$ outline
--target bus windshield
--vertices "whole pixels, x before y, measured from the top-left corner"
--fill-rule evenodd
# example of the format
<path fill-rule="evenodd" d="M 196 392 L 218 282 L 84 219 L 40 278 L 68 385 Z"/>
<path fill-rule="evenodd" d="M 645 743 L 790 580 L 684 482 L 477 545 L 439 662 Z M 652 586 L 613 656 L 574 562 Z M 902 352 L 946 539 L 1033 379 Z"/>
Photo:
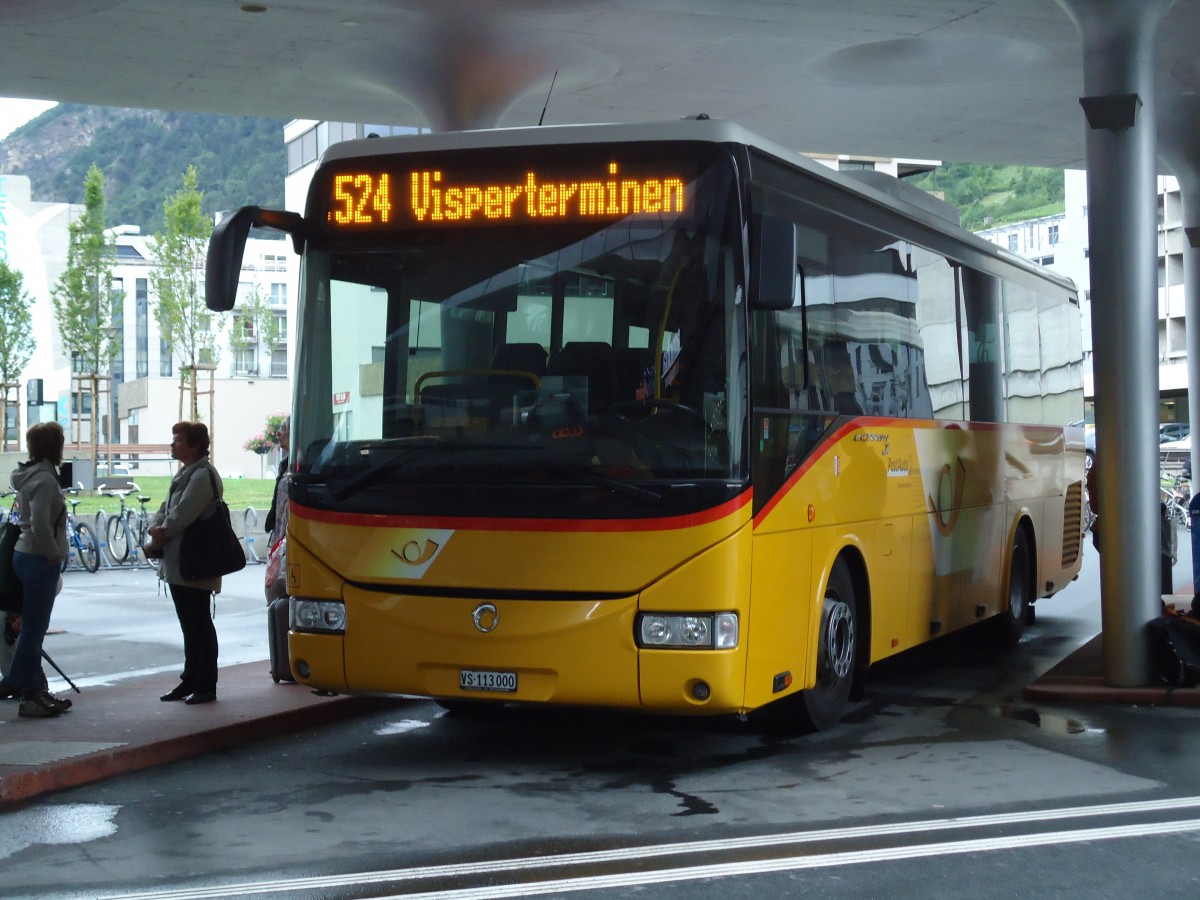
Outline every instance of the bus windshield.
<path fill-rule="evenodd" d="M 740 214 L 732 165 L 725 154 L 710 147 L 686 157 L 686 203 L 671 211 L 523 224 L 486 222 L 329 234 L 306 249 L 300 304 L 301 353 L 296 375 L 294 497 L 312 507 L 395 514 L 625 517 L 695 509 L 746 480 L 740 437 L 746 412 L 744 389 L 736 389 L 745 341 Z M 469 157 L 456 168 L 481 180 Z M 579 149 L 603 161 L 604 147 Z M 663 165 L 676 159 L 663 150 Z"/>

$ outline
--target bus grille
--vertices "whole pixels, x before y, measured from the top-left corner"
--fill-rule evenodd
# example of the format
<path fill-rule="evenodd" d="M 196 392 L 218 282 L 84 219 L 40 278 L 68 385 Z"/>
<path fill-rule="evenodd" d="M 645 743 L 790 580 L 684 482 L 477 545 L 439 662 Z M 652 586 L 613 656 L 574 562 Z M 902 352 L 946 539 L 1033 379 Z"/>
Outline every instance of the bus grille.
<path fill-rule="evenodd" d="M 1068 486 L 1064 503 L 1064 524 L 1062 562 L 1064 568 L 1074 565 L 1080 556 L 1083 526 L 1083 487 L 1082 482 L 1075 482 Z"/>

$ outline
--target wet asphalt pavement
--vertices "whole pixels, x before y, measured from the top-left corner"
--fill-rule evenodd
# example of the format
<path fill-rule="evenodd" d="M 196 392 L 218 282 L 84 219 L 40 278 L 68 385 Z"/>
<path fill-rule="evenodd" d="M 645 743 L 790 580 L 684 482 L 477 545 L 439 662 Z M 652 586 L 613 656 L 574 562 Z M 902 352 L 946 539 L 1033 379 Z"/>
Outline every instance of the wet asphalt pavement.
<path fill-rule="evenodd" d="M 1014 651 L 999 651 L 982 635 L 955 636 L 876 667 L 865 700 L 833 731 L 801 737 L 734 720 L 669 719 L 595 711 L 511 709 L 485 716 L 451 717 L 430 701 L 398 699 L 333 724 L 304 728 L 49 795 L 0 812 L 0 897 L 193 896 L 380 897 L 384 896 L 831 897 L 1192 896 L 1200 886 L 1200 752 L 1200 710 L 1115 703 L 1027 702 L 1024 689 L 1100 631 L 1096 560 L 1092 554 L 1078 583 L 1040 605 L 1037 623 Z M 135 573 L 69 577 L 47 648 L 84 689 L 76 703 L 87 704 L 89 688 L 173 676 L 179 653 L 170 603 Z M 265 613 L 252 574 L 217 603 L 223 663 L 250 665 L 266 656 Z M 1176 583 L 1188 581 L 1191 560 L 1181 559 Z M 263 691 L 303 690 L 272 685 L 263 665 Z"/>

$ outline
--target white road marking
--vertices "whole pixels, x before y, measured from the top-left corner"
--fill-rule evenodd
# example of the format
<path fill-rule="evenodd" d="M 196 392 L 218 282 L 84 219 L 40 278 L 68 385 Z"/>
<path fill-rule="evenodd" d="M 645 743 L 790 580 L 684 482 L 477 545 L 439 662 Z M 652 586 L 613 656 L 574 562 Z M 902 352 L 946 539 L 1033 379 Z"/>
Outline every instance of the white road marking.
<path fill-rule="evenodd" d="M 107 896 L 109 900 L 202 900 L 442 878 L 498 874 L 572 866 L 629 862 L 667 856 L 721 852 L 841 840 L 1065 820 L 1086 817 L 1129 815 L 1199 808 L 1200 796 L 1157 800 L 869 825 L 564 854 L 378 871 L 170 890 Z M 439 891 L 387 895 L 410 900 L 466 900 L 511 897 L 736 876 L 1018 848 L 1200 831 L 1200 818 L 922 844 L 914 843 L 888 848 L 683 867 L 638 872 Z"/>

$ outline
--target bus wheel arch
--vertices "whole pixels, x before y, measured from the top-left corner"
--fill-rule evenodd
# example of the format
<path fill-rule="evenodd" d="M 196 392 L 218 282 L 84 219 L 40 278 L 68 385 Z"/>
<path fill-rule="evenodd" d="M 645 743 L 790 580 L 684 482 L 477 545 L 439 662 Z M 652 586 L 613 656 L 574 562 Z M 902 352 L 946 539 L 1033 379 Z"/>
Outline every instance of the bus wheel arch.
<path fill-rule="evenodd" d="M 855 602 L 856 638 L 853 680 L 849 697 L 850 701 L 860 701 L 865 694 L 866 676 L 870 663 L 870 653 L 872 628 L 870 580 L 865 560 L 856 547 L 847 547 L 838 558 L 847 566 L 852 583 Z"/>
<path fill-rule="evenodd" d="M 850 701 L 862 697 L 866 665 L 869 656 L 869 591 L 864 561 L 856 552 L 847 549 L 833 563 L 823 595 L 817 644 L 816 684 L 796 697 L 798 718 L 807 730 L 818 731 L 830 728 L 842 718 Z"/>

